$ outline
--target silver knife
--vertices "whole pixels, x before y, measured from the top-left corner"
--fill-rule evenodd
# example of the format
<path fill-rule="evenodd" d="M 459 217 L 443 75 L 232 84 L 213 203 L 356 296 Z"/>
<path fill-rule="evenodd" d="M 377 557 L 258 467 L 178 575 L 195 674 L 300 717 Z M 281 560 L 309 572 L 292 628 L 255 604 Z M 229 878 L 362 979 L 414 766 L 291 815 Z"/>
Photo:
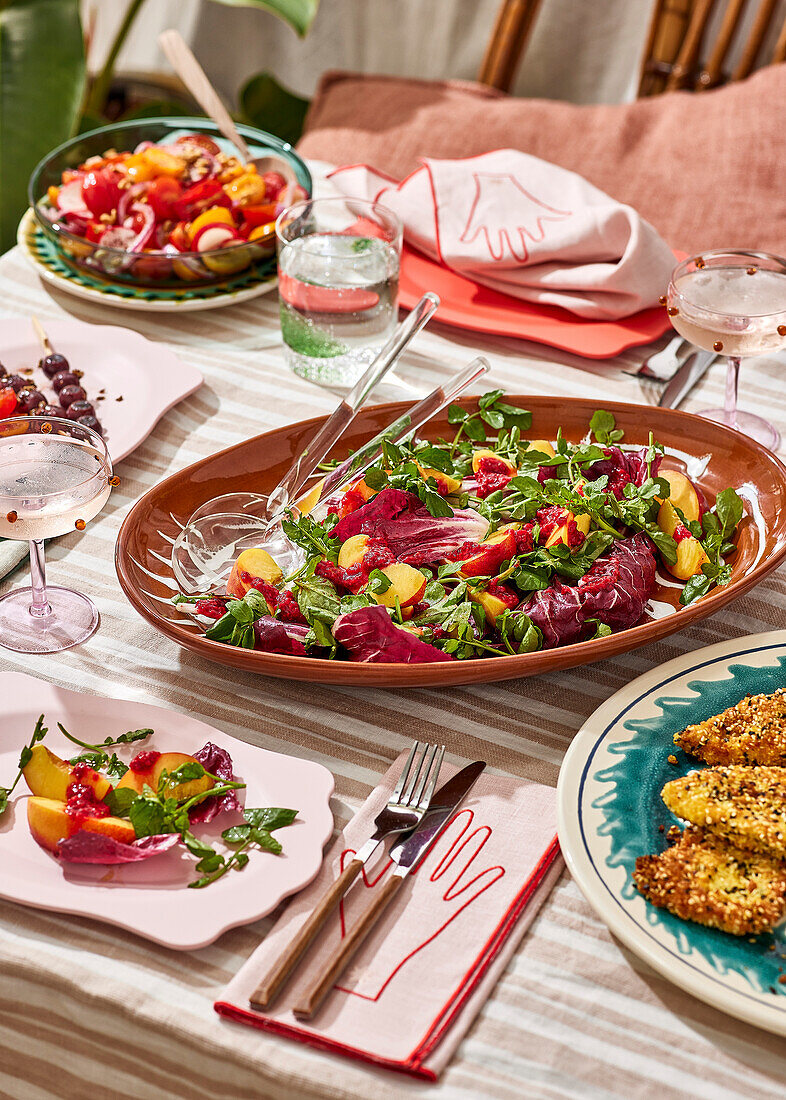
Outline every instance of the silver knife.
<path fill-rule="evenodd" d="M 709 367 L 717 358 L 716 353 L 696 349 L 679 368 L 674 376 L 666 385 L 661 394 L 658 405 L 665 408 L 677 408 L 682 401 L 705 374 Z"/>
<path fill-rule="evenodd" d="M 340 950 L 328 962 L 309 987 L 299 998 L 292 1010 L 296 1018 L 303 1020 L 312 1018 L 340 975 L 364 941 L 379 917 L 402 885 L 407 875 L 415 869 L 430 849 L 462 801 L 485 768 L 485 762 L 477 761 L 466 766 L 435 792 L 430 807 L 415 830 L 397 842 L 391 849 L 389 855 L 397 867 L 376 895 L 372 903 L 344 938 Z"/>

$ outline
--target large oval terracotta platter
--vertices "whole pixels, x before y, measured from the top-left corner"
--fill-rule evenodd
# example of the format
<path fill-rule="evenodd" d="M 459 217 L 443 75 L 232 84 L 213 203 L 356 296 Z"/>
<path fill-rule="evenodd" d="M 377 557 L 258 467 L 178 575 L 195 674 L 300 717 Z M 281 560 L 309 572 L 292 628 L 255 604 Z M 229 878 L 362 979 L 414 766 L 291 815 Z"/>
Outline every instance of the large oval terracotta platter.
<path fill-rule="evenodd" d="M 565 437 L 575 442 L 584 437 L 590 417 L 599 405 L 613 412 L 628 444 L 647 444 L 649 431 L 667 447 L 665 465 L 685 472 L 699 485 L 710 502 L 726 486 L 734 487 L 746 503 L 746 515 L 739 528 L 731 582 L 688 607 L 679 609 L 679 585 L 661 573 L 646 619 L 633 628 L 595 640 L 522 655 L 424 664 L 368 664 L 294 657 L 235 648 L 205 639 L 199 626 L 170 603 L 177 590 L 170 563 L 172 543 L 194 509 L 216 495 L 240 491 L 269 492 L 322 424 L 323 418 L 303 421 L 256 437 L 203 460 L 166 479 L 143 496 L 131 510 L 122 526 L 116 549 L 116 566 L 122 589 L 140 614 L 167 637 L 209 660 L 270 676 L 342 685 L 387 686 L 432 686 L 512 679 L 601 660 L 658 640 L 710 615 L 750 589 L 777 566 L 786 554 L 786 468 L 774 455 L 737 432 L 685 412 L 602 401 L 511 395 L 505 399 L 533 412 L 531 438 L 555 439 L 560 426 Z M 344 457 L 407 409 L 406 402 L 372 407 L 362 412 L 336 448 L 335 457 Z M 431 422 L 419 435 L 432 439 L 453 436 L 445 414 Z M 474 408 L 473 397 L 459 403 Z"/>

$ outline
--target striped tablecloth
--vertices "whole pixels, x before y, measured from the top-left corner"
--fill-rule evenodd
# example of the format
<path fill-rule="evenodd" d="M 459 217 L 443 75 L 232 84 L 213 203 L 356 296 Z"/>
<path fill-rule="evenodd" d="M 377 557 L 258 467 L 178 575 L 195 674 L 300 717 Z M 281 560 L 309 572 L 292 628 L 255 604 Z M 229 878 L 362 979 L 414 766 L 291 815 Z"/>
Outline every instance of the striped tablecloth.
<path fill-rule="evenodd" d="M 705 1006 L 672 986 L 615 942 L 565 874 L 439 1084 L 432 1086 L 401 1079 L 222 1021 L 213 1013 L 212 1002 L 264 935 L 268 920 L 232 931 L 210 947 L 184 956 L 101 924 L 0 903 L 0 1096 L 26 1100 L 133 1097 L 137 1100 L 332 1097 L 348 1098 L 433 1096 L 437 1100 L 548 1098 L 781 1098 L 786 1088 L 786 1053 L 783 1042 Z M 157 316 L 96 308 L 45 290 L 15 250 L 0 260 L 0 334 L 3 316 L 36 313 L 44 322 L 65 313 L 98 323 L 120 323 L 170 345 L 204 371 L 206 386 L 171 412 L 118 471 L 122 480 L 99 521 L 51 546 L 50 573 L 92 595 L 102 612 L 101 630 L 84 646 L 51 658 L 31 659 L 0 650 L 0 665 L 106 697 L 139 699 L 198 715 L 228 733 L 258 745 L 320 761 L 337 776 L 336 818 L 346 820 L 417 729 L 420 736 L 445 741 L 455 762 L 483 756 L 498 770 L 555 785 L 562 757 L 575 731 L 600 702 L 638 674 L 679 654 L 720 640 L 786 625 L 786 572 L 781 570 L 744 599 L 690 630 L 614 660 L 544 677 L 469 688 L 401 691 L 341 689 L 263 679 L 207 663 L 158 635 L 130 609 L 116 582 L 111 556 L 120 524 L 132 501 L 163 477 L 250 434 L 330 410 L 334 397 L 286 372 L 278 339 L 275 297 L 212 312 Z M 490 383 L 514 392 L 653 402 L 645 385 L 603 365 L 590 372 L 525 357 L 519 344 L 436 329 L 422 334 L 399 374 L 422 391 L 482 350 L 494 365 Z M 782 363 L 768 361 L 744 366 L 742 402 L 771 416 L 786 430 L 786 399 Z M 693 410 L 722 403 L 723 367 L 716 367 L 685 406 Z"/>

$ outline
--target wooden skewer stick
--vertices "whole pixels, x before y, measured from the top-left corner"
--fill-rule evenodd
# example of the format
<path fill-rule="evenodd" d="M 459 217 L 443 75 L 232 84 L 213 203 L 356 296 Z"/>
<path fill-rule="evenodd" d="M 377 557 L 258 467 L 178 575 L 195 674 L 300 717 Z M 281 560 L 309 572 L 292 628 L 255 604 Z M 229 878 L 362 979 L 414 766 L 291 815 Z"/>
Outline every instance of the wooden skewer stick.
<path fill-rule="evenodd" d="M 48 337 L 37 317 L 31 315 L 31 322 L 36 334 L 42 345 L 46 355 L 50 355 L 54 353 L 54 350 Z"/>

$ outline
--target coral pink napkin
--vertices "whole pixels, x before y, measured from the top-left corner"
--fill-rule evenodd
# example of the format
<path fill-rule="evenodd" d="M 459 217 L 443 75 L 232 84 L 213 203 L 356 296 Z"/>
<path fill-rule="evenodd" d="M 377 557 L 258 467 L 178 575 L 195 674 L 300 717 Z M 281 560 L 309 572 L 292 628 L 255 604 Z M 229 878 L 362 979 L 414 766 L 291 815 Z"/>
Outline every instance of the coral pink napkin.
<path fill-rule="evenodd" d="M 373 831 L 373 819 L 384 805 L 404 762 L 402 754 L 328 853 L 317 879 L 289 905 L 266 938 L 214 1006 L 219 1013 L 235 1020 L 356 1059 L 435 1080 L 450 1059 L 560 873 L 562 862 L 556 836 L 556 790 L 527 781 L 483 774 L 417 870 L 412 873 L 310 1025 L 297 1022 L 290 1008 L 324 962 L 335 952 L 343 935 L 391 871 L 386 851 L 378 854 L 364 878 L 356 883 L 270 1011 L 263 1013 L 249 1008 L 249 996 L 343 866 Z M 457 769 L 445 765 L 440 776 L 442 782 Z"/>
<path fill-rule="evenodd" d="M 656 305 L 674 265 L 674 255 L 655 230 L 630 206 L 617 202 L 577 174 L 516 150 L 505 149 L 462 160 L 422 159 L 422 166 L 399 183 L 365 165 L 338 168 L 329 177 L 345 195 L 380 201 L 401 216 L 406 240 L 435 260 L 478 283 L 523 300 L 559 306 L 587 319 L 617 319 Z"/>

